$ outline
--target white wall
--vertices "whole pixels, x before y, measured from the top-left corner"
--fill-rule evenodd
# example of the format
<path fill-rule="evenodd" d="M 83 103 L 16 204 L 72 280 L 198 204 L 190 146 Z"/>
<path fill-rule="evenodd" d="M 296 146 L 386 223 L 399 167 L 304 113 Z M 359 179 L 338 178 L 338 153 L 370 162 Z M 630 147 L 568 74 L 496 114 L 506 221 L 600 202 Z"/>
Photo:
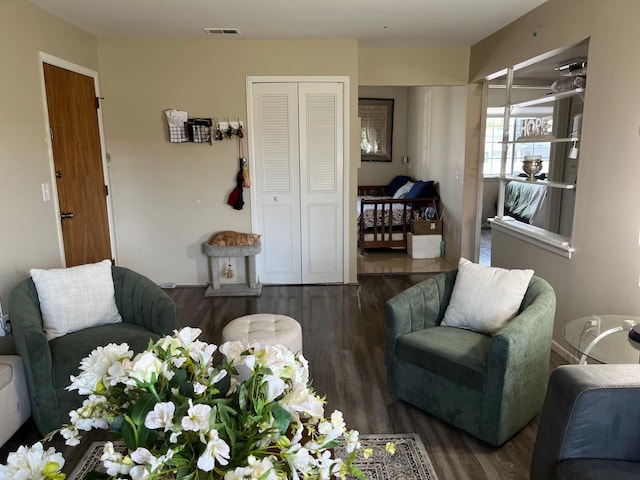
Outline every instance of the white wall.
<path fill-rule="evenodd" d="M 440 195 L 445 209 L 444 228 L 445 251 L 447 258 L 456 264 L 461 253 L 463 212 L 463 180 L 465 164 L 465 141 L 464 134 L 466 126 L 467 98 L 467 87 L 453 86 L 455 87 L 413 87 L 409 89 L 408 102 L 409 106 L 407 144 L 411 162 L 408 170 L 411 176 L 423 180 L 434 180 L 438 182 Z"/>
<path fill-rule="evenodd" d="M 396 175 L 407 174 L 406 166 L 402 162 L 402 157 L 407 154 L 407 87 L 381 86 L 383 87 L 359 87 L 358 92 L 359 98 L 377 98 L 394 99 L 394 105 L 392 147 L 392 162 L 362 162 L 358 174 L 358 185 L 387 185 Z"/>
<path fill-rule="evenodd" d="M 566 347 L 562 334 L 563 326 L 572 319 L 593 314 L 617 314 L 640 315 L 640 289 L 638 285 L 640 273 L 640 190 L 636 185 L 640 172 L 640 120 L 637 109 L 629 107 L 640 104 L 640 92 L 629 80 L 640 76 L 640 59 L 629 52 L 629 47 L 640 44 L 640 3 L 635 0 L 611 0 L 606 2 L 582 0 L 551 0 L 473 48 L 470 77 L 477 78 L 552 49 L 572 44 L 590 35 L 588 82 L 586 95 L 572 243 L 576 250 L 571 259 L 566 259 L 501 233 L 493 235 L 492 261 L 495 265 L 511 268 L 529 267 L 552 284 L 557 294 L 557 311 L 553 340 Z M 539 33 L 535 38 L 528 34 L 533 28 Z"/>

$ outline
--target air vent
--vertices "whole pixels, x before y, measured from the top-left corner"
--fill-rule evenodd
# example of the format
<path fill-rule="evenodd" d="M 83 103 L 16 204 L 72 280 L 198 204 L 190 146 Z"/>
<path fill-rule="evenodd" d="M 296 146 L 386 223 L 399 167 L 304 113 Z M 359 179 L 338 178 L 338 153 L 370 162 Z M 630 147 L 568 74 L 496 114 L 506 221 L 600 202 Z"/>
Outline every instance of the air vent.
<path fill-rule="evenodd" d="M 241 32 L 236 28 L 230 28 L 210 27 L 206 27 L 205 26 L 204 31 L 211 35 L 239 35 Z"/>

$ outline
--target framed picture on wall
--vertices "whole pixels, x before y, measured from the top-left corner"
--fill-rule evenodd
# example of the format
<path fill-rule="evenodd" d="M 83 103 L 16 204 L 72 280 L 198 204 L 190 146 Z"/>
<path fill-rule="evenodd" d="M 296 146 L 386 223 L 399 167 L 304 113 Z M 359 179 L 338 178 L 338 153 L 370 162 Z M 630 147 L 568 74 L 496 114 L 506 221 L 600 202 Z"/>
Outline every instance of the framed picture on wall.
<path fill-rule="evenodd" d="M 392 143 L 394 99 L 389 99 L 359 98 L 359 116 L 361 120 L 361 161 L 392 162 Z"/>

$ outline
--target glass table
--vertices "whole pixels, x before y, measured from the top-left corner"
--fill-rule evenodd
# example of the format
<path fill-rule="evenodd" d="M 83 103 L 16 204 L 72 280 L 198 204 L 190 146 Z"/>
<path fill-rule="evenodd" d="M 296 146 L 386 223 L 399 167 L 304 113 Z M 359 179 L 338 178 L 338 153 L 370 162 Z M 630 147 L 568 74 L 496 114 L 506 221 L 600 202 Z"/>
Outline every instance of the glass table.
<path fill-rule="evenodd" d="M 633 326 L 640 323 L 640 317 L 636 316 L 616 315 L 594 315 L 573 320 L 564 326 L 564 337 L 568 344 L 580 354 L 580 364 L 585 364 L 590 359 L 602 363 L 613 364 L 640 363 L 640 344 L 629 339 L 628 332 Z"/>

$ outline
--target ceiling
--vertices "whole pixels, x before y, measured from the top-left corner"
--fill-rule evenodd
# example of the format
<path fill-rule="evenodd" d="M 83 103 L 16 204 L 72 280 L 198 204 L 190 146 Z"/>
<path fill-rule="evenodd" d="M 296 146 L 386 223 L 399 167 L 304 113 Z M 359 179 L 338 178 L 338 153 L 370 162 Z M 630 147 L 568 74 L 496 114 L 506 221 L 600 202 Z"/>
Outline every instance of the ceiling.
<path fill-rule="evenodd" d="M 545 2 L 547 0 L 227 0 L 123 0 L 29 0 L 32 4 L 98 37 L 173 37 L 204 38 L 212 36 L 202 30 L 206 27 L 237 28 L 241 34 L 223 37 L 255 39 L 320 38 L 358 39 L 360 47 L 444 47 L 471 46 Z"/>

